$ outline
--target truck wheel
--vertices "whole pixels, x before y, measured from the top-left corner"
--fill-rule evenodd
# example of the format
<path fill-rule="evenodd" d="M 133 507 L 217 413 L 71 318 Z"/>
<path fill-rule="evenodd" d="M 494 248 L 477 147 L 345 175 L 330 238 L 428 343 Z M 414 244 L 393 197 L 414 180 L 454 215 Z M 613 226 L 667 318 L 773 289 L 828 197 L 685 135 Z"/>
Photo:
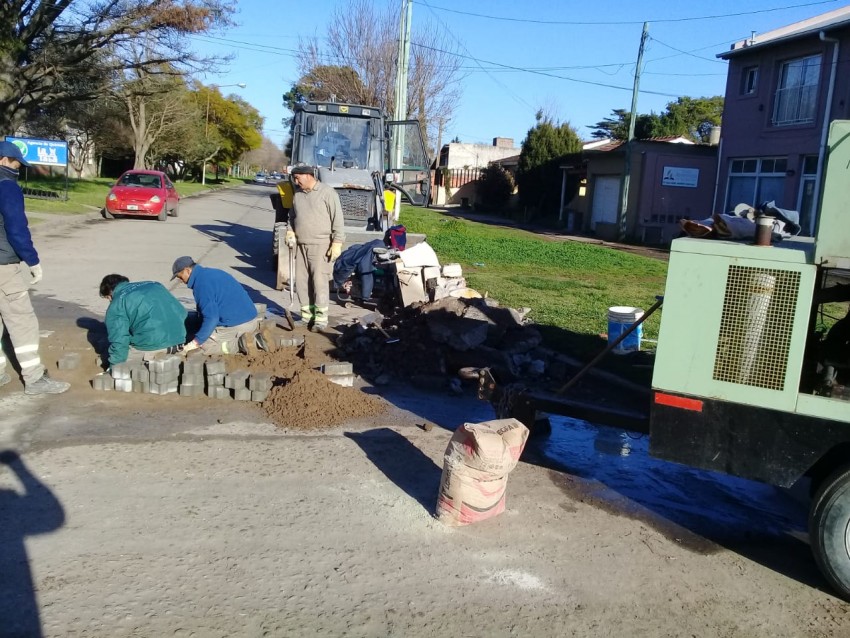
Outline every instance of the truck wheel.
<path fill-rule="evenodd" d="M 809 517 L 810 542 L 816 563 L 827 580 L 841 597 L 850 602 L 850 466 L 844 466 L 828 477 L 818 489 L 811 506 Z"/>

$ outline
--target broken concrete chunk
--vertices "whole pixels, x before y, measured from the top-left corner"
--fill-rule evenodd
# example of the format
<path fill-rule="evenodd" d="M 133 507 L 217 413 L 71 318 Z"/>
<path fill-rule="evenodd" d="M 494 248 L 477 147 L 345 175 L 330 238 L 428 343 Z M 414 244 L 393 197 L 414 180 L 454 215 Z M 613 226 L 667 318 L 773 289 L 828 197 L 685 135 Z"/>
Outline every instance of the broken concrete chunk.
<path fill-rule="evenodd" d="M 328 375 L 336 375 L 353 374 L 353 364 L 346 362 L 336 362 L 334 363 L 323 363 L 320 369 L 323 374 Z"/>

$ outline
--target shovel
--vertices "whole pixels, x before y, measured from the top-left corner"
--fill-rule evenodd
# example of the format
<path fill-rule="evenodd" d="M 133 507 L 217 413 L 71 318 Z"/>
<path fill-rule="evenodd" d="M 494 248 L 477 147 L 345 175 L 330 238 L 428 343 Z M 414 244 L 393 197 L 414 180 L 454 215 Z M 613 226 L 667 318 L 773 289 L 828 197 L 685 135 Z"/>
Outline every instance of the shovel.
<path fill-rule="evenodd" d="M 373 327 L 378 330 L 387 340 L 387 344 L 400 342 L 400 339 L 391 337 L 380 325 L 384 317 L 378 312 L 371 312 L 359 317 L 359 323 L 365 328 Z"/>

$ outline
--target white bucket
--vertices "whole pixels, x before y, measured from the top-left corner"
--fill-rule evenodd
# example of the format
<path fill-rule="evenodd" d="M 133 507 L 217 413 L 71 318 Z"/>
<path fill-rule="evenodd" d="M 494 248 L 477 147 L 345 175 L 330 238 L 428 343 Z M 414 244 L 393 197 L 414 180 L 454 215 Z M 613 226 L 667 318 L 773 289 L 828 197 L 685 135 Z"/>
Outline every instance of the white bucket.
<path fill-rule="evenodd" d="M 633 307 L 628 307 L 617 306 L 608 308 L 608 344 L 612 343 L 618 339 L 633 323 L 641 318 L 644 313 L 642 309 Z M 641 324 L 611 351 L 616 354 L 626 354 L 632 352 L 639 351 L 641 342 L 643 325 Z"/>

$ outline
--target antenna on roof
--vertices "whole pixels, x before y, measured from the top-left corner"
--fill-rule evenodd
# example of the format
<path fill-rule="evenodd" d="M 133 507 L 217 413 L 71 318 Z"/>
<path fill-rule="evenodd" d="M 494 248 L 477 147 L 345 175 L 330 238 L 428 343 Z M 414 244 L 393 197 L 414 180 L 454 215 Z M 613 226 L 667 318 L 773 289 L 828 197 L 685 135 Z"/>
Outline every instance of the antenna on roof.
<path fill-rule="evenodd" d="M 756 31 L 752 30 L 754 31 L 751 31 L 751 36 L 749 40 L 749 45 L 751 46 L 755 44 L 755 39 Z"/>

